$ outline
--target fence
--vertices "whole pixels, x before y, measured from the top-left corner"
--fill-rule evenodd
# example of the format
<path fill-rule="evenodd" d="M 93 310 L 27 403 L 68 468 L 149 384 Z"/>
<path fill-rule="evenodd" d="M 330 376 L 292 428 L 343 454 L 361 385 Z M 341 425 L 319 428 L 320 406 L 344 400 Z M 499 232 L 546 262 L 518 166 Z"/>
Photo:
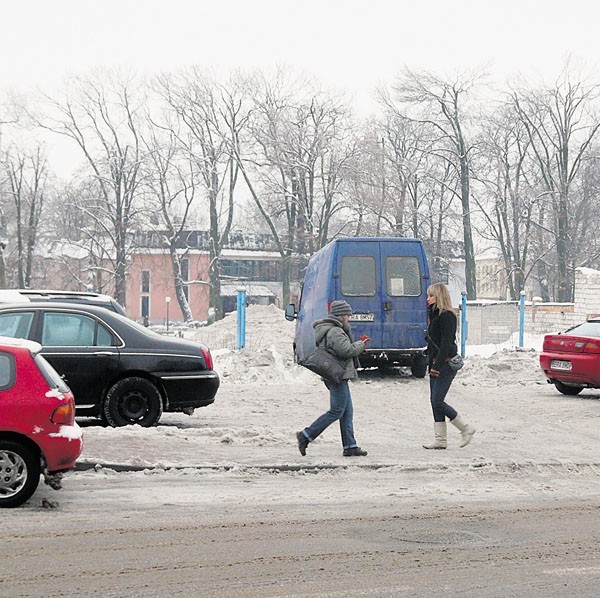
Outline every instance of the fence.
<path fill-rule="evenodd" d="M 467 345 L 498 344 L 506 342 L 517 332 L 537 335 L 561 331 L 592 317 L 600 316 L 600 271 L 584 268 L 577 268 L 575 275 L 575 301 L 571 303 L 545 303 L 538 299 L 523 304 L 522 327 L 520 323 L 521 315 L 519 302 L 509 301 L 467 301 L 465 310 L 468 324 Z"/>

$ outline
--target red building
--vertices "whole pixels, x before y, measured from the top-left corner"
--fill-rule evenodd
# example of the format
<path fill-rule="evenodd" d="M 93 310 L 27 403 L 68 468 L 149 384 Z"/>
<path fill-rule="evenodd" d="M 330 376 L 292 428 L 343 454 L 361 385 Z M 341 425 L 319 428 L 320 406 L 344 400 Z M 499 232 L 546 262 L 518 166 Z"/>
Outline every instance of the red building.
<path fill-rule="evenodd" d="M 125 307 L 130 317 L 141 322 L 157 323 L 183 321 L 183 315 L 178 304 L 175 291 L 173 269 L 168 249 L 164 245 L 164 236 L 159 231 L 136 234 L 133 244 L 136 249 L 131 253 L 127 264 L 126 301 Z M 270 235 L 261 234 L 251 235 L 235 233 L 220 254 L 221 292 L 225 312 L 234 311 L 238 287 L 246 287 L 248 303 L 280 305 L 282 292 L 282 258 L 274 248 Z M 92 290 L 114 296 L 114 286 L 107 274 L 110 270 L 110 265 L 91 261 L 88 253 L 68 243 L 59 243 L 41 261 L 32 287 L 67 290 Z M 179 250 L 184 289 L 194 320 L 207 321 L 209 317 L 209 235 L 207 231 L 188 231 L 182 235 Z M 302 260 L 296 260 L 293 267 L 292 278 L 299 285 Z"/>

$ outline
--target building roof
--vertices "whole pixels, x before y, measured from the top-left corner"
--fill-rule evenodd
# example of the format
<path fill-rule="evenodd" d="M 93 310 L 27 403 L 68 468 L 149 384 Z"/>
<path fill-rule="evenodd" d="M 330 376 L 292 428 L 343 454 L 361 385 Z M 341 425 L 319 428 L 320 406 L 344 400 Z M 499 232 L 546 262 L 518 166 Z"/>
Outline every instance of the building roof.
<path fill-rule="evenodd" d="M 236 296 L 239 289 L 246 289 L 247 296 L 258 297 L 273 297 L 276 295 L 270 289 L 263 285 L 248 283 L 237 283 L 235 284 L 221 283 L 221 296 Z"/>

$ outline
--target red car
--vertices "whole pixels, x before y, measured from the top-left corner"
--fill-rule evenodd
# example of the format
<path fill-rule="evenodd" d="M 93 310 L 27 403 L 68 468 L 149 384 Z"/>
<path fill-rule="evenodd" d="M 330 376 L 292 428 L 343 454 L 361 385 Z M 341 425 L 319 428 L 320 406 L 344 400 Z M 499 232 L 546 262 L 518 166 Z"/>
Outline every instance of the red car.
<path fill-rule="evenodd" d="M 600 388 L 600 319 L 592 319 L 558 334 L 544 336 L 543 351 L 540 356 L 540 364 L 549 382 L 554 384 L 557 390 L 566 395 L 576 395 L 586 388 Z"/>
<path fill-rule="evenodd" d="M 60 489 L 62 472 L 73 468 L 83 446 L 81 430 L 74 420 L 75 412 L 73 395 L 62 379 L 39 352 L 42 347 L 37 343 L 25 340 L 0 337 L 0 507 L 8 508 L 18 506 L 30 498 L 37 488 L 42 472 L 47 484 L 56 489 Z"/>

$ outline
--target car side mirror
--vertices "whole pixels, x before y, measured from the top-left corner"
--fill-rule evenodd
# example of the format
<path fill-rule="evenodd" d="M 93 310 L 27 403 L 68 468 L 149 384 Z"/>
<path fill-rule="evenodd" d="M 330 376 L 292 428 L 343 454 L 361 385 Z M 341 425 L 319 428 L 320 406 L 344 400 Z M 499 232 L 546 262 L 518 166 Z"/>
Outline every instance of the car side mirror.
<path fill-rule="evenodd" d="M 297 317 L 296 307 L 295 304 L 291 303 L 286 306 L 285 311 L 285 316 L 286 320 L 291 321 L 295 320 Z"/>

